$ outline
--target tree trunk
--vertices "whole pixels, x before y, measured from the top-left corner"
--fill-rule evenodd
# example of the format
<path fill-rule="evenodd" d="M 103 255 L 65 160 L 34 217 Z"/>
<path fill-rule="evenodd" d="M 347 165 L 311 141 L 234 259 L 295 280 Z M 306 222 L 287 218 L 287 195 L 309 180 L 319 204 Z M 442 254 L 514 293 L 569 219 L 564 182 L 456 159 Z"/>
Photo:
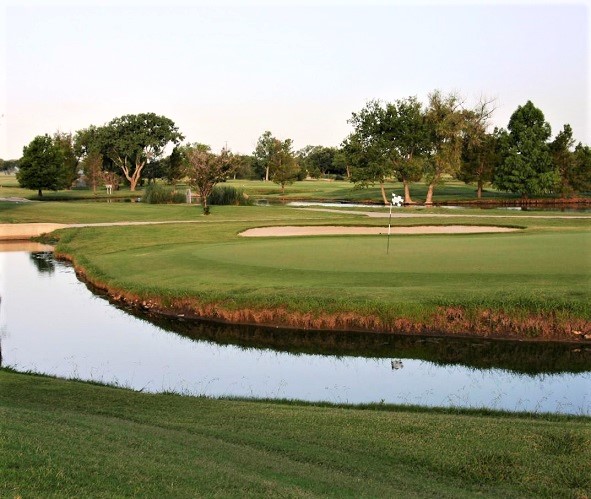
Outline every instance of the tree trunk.
<path fill-rule="evenodd" d="M 267 166 L 265 172 L 265 181 L 268 182 L 269 180 L 269 166 Z"/>
<path fill-rule="evenodd" d="M 42 190 L 40 189 L 38 189 L 38 196 L 41 197 L 42 197 Z"/>
<path fill-rule="evenodd" d="M 404 190 L 404 204 L 413 204 L 412 198 L 411 198 L 409 185 L 407 180 L 403 180 Z"/>
<path fill-rule="evenodd" d="M 385 190 L 384 183 L 382 182 L 380 182 L 380 188 L 384 205 L 388 205 L 390 204 L 387 198 Z"/>
<path fill-rule="evenodd" d="M 433 203 L 433 195 L 434 185 L 432 182 L 430 185 L 429 183 L 426 199 L 425 204 L 428 205 L 432 205 Z"/>
<path fill-rule="evenodd" d="M 210 214 L 210 210 L 208 205 L 207 204 L 207 196 L 201 196 L 201 203 L 204 215 L 208 215 Z"/>
<path fill-rule="evenodd" d="M 483 184 L 482 180 L 479 179 L 478 181 L 477 188 L 477 199 L 481 199 L 482 198 Z"/>

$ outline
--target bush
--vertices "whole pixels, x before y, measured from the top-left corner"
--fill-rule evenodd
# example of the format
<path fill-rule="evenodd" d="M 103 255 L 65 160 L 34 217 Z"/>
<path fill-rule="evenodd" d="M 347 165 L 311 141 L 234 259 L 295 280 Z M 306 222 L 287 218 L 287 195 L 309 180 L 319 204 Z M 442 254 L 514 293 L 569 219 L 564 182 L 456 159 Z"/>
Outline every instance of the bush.
<path fill-rule="evenodd" d="M 162 185 L 153 183 L 147 186 L 142 197 L 142 202 L 153 204 L 160 204 L 181 203 L 185 203 L 185 194 L 181 192 L 173 192 L 173 190 Z"/>
<path fill-rule="evenodd" d="M 212 192 L 208 199 L 208 204 L 213 205 L 251 205 L 252 203 L 248 196 L 244 194 L 243 190 L 228 186 L 215 186 Z"/>

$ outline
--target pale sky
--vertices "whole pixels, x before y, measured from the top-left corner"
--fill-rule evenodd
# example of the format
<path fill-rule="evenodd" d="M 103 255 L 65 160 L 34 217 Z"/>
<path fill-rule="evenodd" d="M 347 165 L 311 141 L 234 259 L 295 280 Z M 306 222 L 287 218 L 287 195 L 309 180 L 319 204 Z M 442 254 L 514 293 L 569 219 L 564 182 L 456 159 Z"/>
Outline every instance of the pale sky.
<path fill-rule="evenodd" d="M 267 129 L 280 139 L 293 138 L 296 150 L 307 145 L 338 146 L 351 129 L 346 120 L 372 98 L 391 101 L 413 95 L 426 102 L 429 91 L 459 91 L 472 104 L 482 95 L 497 99 L 493 125 L 506 127 L 512 111 L 529 100 L 542 110 L 555 135 L 565 123 L 571 123 L 576 139 L 591 145 L 590 76 L 590 3 L 533 2 L 493 4 L 477 1 L 459 3 L 440 2 L 418 3 L 390 1 L 362 5 L 358 2 L 303 3 L 190 3 L 68 2 L 9 2 L 3 13 L 4 47 L 0 85 L 4 87 L 0 129 L 0 159 L 17 158 L 36 135 L 100 125 L 125 114 L 152 112 L 167 116 L 177 124 L 188 141 L 206 143 L 218 151 L 226 142 L 234 152 L 251 153 L 259 136 Z"/>

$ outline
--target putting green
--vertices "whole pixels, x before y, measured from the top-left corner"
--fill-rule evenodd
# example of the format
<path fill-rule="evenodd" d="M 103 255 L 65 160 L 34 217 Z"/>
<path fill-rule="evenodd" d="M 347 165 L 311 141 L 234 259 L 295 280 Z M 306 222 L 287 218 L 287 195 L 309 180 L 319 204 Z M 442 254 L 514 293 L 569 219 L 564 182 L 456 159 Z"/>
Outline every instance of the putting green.
<path fill-rule="evenodd" d="M 387 272 L 440 273 L 468 273 L 537 274 L 541 271 L 545 274 L 567 274 L 574 275 L 589 274 L 591 265 L 587 253 L 588 238 L 578 233 L 546 234 L 499 234 L 451 236 L 391 236 L 388 254 L 386 236 L 347 236 L 253 239 L 228 243 L 201 245 L 190 250 L 192 258 L 228 266 L 229 270 L 241 266 L 323 272 L 336 271 L 347 273 Z"/>

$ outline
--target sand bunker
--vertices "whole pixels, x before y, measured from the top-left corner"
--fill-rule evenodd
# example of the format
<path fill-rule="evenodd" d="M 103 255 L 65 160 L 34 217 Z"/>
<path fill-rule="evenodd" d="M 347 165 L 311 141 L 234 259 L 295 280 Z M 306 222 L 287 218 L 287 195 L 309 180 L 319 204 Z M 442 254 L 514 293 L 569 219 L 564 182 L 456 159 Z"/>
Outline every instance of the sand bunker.
<path fill-rule="evenodd" d="M 376 235 L 388 233 L 388 227 L 366 227 L 344 226 L 279 226 L 275 227 L 265 227 L 249 229 L 239 234 L 245 237 L 302 236 L 325 235 Z M 391 234 L 464 234 L 487 233 L 512 232 L 520 230 L 516 228 L 489 226 L 448 225 L 446 226 L 429 226 L 391 227 Z"/>
<path fill-rule="evenodd" d="M 7 240 L 19 240 L 28 239 L 32 237 L 37 237 L 43 234 L 49 233 L 68 226 L 64 224 L 48 223 L 23 223 L 21 224 L 0 224 L 0 240 L 4 241 Z"/>

